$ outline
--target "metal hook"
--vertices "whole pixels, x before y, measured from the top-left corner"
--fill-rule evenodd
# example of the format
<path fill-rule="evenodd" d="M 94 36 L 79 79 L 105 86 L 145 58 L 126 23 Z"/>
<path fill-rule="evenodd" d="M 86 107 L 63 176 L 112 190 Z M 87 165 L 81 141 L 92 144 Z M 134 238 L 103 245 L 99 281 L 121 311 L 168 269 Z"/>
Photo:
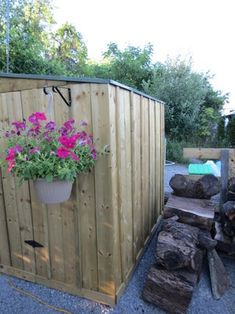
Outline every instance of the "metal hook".
<path fill-rule="evenodd" d="M 44 87 L 43 88 L 44 94 L 47 95 L 50 93 L 47 91 L 48 86 L 47 88 L 46 86 Z"/>

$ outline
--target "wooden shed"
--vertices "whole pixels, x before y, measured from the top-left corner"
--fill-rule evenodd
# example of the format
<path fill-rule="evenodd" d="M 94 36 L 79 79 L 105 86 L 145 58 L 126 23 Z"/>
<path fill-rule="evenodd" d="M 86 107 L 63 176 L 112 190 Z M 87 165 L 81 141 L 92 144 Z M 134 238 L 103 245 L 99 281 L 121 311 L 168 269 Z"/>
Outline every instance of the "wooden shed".
<path fill-rule="evenodd" d="M 60 125 L 69 118 L 74 118 L 77 122 L 82 119 L 88 122 L 88 130 L 93 133 L 95 144 L 100 154 L 92 173 L 79 175 L 74 185 L 71 198 L 66 202 L 59 205 L 44 205 L 38 202 L 31 182 L 26 182 L 19 187 L 15 178 L 0 170 L 0 271 L 4 273 L 107 304 L 114 305 L 123 291 L 151 235 L 154 231 L 158 217 L 163 205 L 164 137 L 164 104 L 156 99 L 111 80 L 91 79 L 80 79 L 60 77 L 8 74 L 0 74 L 0 129 L 4 129 L 14 120 L 20 120 L 35 111 L 48 111 L 48 102 L 54 102 L 49 116 Z M 69 101 L 69 91 L 71 94 L 71 107 L 66 105 L 58 91 Z M 52 92 L 46 95 L 43 87 Z M 2 147 L 4 139 L 0 139 Z"/>

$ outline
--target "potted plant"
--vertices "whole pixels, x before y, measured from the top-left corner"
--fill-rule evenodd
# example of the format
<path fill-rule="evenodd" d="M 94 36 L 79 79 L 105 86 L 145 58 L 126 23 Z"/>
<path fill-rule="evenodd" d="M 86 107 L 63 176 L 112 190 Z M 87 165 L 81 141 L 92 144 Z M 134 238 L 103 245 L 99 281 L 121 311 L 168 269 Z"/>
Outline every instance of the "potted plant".
<path fill-rule="evenodd" d="M 48 121 L 44 112 L 35 112 L 29 116 L 27 120 L 12 122 L 12 127 L 3 134 L 8 146 L 1 156 L 1 163 L 6 166 L 8 172 L 18 177 L 20 182 L 27 180 L 33 180 L 38 197 L 41 202 L 47 204 L 64 202 L 69 199 L 71 192 L 73 182 L 79 173 L 87 172 L 94 164 L 97 156 L 96 150 L 93 144 L 93 137 L 86 133 L 84 129 L 86 125 L 85 121 L 80 121 L 80 128 L 75 128 L 73 119 L 68 120 L 59 128 L 54 121 Z"/>

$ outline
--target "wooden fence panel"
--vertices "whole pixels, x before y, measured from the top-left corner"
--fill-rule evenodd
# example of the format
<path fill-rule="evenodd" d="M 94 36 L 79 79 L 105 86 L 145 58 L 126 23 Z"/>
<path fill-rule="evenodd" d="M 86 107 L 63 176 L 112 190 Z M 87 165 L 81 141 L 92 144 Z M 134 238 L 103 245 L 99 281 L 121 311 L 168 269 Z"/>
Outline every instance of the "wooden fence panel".
<path fill-rule="evenodd" d="M 80 243 L 82 287 L 88 289 L 97 290 L 98 288 L 97 250 L 96 233 L 96 215 L 95 192 L 95 188 L 94 169 L 90 172 L 85 174 L 79 174 L 78 179 L 78 201 L 79 223 L 79 238 L 83 240 Z M 82 120 L 88 123 L 87 127 L 84 129 L 89 133 L 93 133 L 91 109 L 91 88 L 90 84 L 84 84 L 80 85 L 75 85 L 71 86 L 71 91 L 73 98 L 72 115 L 77 124 Z"/>
<path fill-rule="evenodd" d="M 132 94 L 131 111 L 131 123 L 132 127 L 131 131 L 132 157 L 132 195 L 133 217 L 133 250 L 134 258 L 136 259 L 140 252 L 142 248 L 144 242 L 143 235 L 143 228 L 142 224 L 143 218 L 142 198 L 141 188 L 142 190 L 141 171 L 141 96 L 134 94 Z"/>
<path fill-rule="evenodd" d="M 132 218 L 132 184 L 131 145 L 131 128 L 130 105 L 130 96 L 129 92 L 121 89 L 117 89 L 117 105 L 118 143 L 117 156 L 118 160 L 119 182 L 119 190 L 120 224 L 120 238 L 122 254 L 122 268 L 124 279 L 127 277 L 133 265 L 133 240 L 132 225 L 133 227 Z"/>
<path fill-rule="evenodd" d="M 4 172 L 5 170 L 1 171 L 0 169 L 0 263 L 3 264 L 7 265 L 11 265 L 11 260 L 9 243 L 8 228 L 7 229 L 6 211 L 5 200 L 3 188 L 3 180 Z M 5 98 L 5 95 L 0 95 L 0 130 L 4 130 L 8 126 L 8 122 L 7 105 Z M 5 148 L 5 144 L 3 139 L 4 138 L 0 137 L 0 147 L 1 151 Z"/>
<path fill-rule="evenodd" d="M 162 146 L 161 141 L 161 105 L 160 105 L 157 103 L 155 107 L 155 111 L 156 131 L 156 178 L 156 215 L 157 217 L 160 213 L 161 209 L 161 183 L 162 177 L 161 168 L 162 164 L 161 157 L 162 152 L 161 151 Z"/>
<path fill-rule="evenodd" d="M 16 185 L 15 178 L 10 175 L 6 173 L 3 176 L 3 188 L 6 210 L 7 227 L 9 234 L 9 240 L 11 251 L 11 256 L 12 266 L 20 269 L 24 269 L 23 253 L 23 249 L 24 243 L 22 245 L 22 238 L 20 222 L 18 212 L 18 206 L 16 192 Z M 20 110 L 21 108 L 21 100 L 19 91 L 13 93 L 3 94 L 2 96 L 3 106 L 5 106 L 4 114 L 6 114 L 2 118 L 9 123 L 15 120 L 19 120 L 23 117 Z M 18 110 L 16 110 L 16 106 L 18 106 Z"/>
<path fill-rule="evenodd" d="M 143 97 L 142 96 L 141 109 L 141 146 L 142 150 L 141 151 L 142 173 L 142 200 L 143 222 L 143 228 L 144 240 L 148 238 L 150 228 L 151 228 L 149 224 L 149 192 L 149 112 L 148 99 Z"/>
<path fill-rule="evenodd" d="M 48 221 L 48 212 L 46 206 L 38 201 L 35 193 L 33 184 L 30 180 L 30 185 L 31 205 L 32 211 L 33 233 L 33 238 L 36 242 L 40 243 L 44 247 L 35 249 L 36 274 L 51 279 L 51 272 L 49 248 L 49 239 L 48 228 L 49 230 Z M 42 90 L 32 89 L 34 90 L 26 90 L 21 92 L 22 105 L 23 117 L 27 117 L 33 113 L 37 111 L 46 111 L 47 105 L 47 99 Z"/>
<path fill-rule="evenodd" d="M 153 100 L 149 100 L 149 174 L 150 178 L 149 183 L 149 199 L 150 203 L 149 214 L 149 221 L 150 229 L 153 227 L 156 222 L 156 213 L 155 209 L 156 205 L 156 169 L 155 165 L 156 153 L 155 124 L 155 108 L 156 104 Z"/>
<path fill-rule="evenodd" d="M 96 211 L 97 233 L 98 270 L 98 287 L 99 291 L 112 296 L 115 292 L 115 284 L 113 270 L 113 218 L 111 192 L 111 179 L 110 172 L 108 171 L 110 163 L 110 155 L 105 153 L 99 157 L 96 163 L 95 170 L 95 189 Z M 109 121 L 109 95 L 108 86 L 95 84 L 92 84 L 91 89 L 92 115 L 94 138 L 98 151 L 103 152 L 105 147 L 110 144 Z"/>
<path fill-rule="evenodd" d="M 124 280 L 122 269 L 121 254 L 122 256 L 121 247 L 121 240 L 120 235 L 121 231 L 120 229 L 121 221 L 120 223 L 119 200 L 119 182 L 118 161 L 117 132 L 118 128 L 117 113 L 118 109 L 117 92 L 117 88 L 109 85 L 109 110 L 110 132 L 110 147 L 107 149 L 110 150 L 110 164 L 109 166 L 112 184 L 111 196 L 112 200 L 113 222 L 113 271 L 115 280 L 116 290 L 121 286 Z"/>

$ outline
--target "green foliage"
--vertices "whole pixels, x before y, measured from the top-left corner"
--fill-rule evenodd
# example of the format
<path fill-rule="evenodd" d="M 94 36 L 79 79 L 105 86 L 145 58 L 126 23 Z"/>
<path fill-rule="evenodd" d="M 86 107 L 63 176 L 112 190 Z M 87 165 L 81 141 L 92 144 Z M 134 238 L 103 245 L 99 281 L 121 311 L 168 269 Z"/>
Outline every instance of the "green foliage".
<path fill-rule="evenodd" d="M 149 82 L 145 86 L 145 91 L 164 101 L 166 104 L 165 112 L 166 116 L 166 133 L 169 137 L 178 139 L 179 140 L 185 139 L 192 136 L 192 130 L 195 130 L 195 124 L 200 111 L 200 107 L 206 95 L 206 90 L 203 81 L 203 77 L 199 74 L 192 72 L 191 63 L 187 63 L 178 59 L 174 61 L 168 60 L 165 65 L 159 63 L 155 65 L 153 80 Z"/>
<path fill-rule="evenodd" d="M 10 63 L 10 72 L 21 73 L 67 75 L 75 75 L 82 74 L 82 69 L 87 59 L 87 49 L 82 39 L 81 34 L 76 31 L 75 27 L 67 23 L 63 25 L 56 31 L 52 33 L 52 27 L 55 23 L 53 19 L 53 8 L 51 0 L 26 0 L 16 1 L 10 1 L 10 43 L 9 47 Z M 6 0 L 3 1 L 0 6 L 0 42 L 5 44 L 6 30 Z M 6 71 L 6 44 L 0 45 L 0 71 Z"/>
<path fill-rule="evenodd" d="M 104 58 L 101 64 L 90 64 L 90 75 L 94 77 L 110 78 L 132 87 L 143 90 L 143 82 L 151 79 L 152 73 L 152 68 L 151 59 L 153 51 L 153 48 L 151 44 L 146 45 L 144 48 L 129 46 L 122 51 L 118 47 L 115 43 L 109 43 L 107 51 L 103 54 Z"/>
<path fill-rule="evenodd" d="M 228 141 L 231 147 L 235 147 L 235 117 L 231 117 L 229 120 L 227 127 L 227 135 Z"/>
<path fill-rule="evenodd" d="M 80 33 L 76 31 L 76 29 L 72 24 L 66 23 L 60 27 L 52 37 L 53 41 L 52 42 L 51 55 L 51 59 L 55 60 L 60 63 L 64 65 L 68 74 L 73 75 L 77 74 L 78 75 L 83 73 L 87 58 L 87 48 Z"/>
<path fill-rule="evenodd" d="M 220 96 L 220 92 L 215 92 L 209 82 L 210 78 L 208 74 L 198 73 L 192 70 L 191 60 L 187 61 L 179 59 L 173 60 L 167 60 L 166 64 L 158 63 L 154 66 L 154 75 L 152 80 L 144 84 L 144 88 L 146 92 L 162 100 L 166 103 L 165 109 L 166 129 L 166 133 L 168 137 L 180 141 L 203 136 L 205 141 L 205 137 L 210 136 L 210 132 L 213 125 L 217 121 L 221 107 L 225 100 L 224 96 Z M 213 119 L 209 121 L 205 121 L 209 117 Z M 216 101 L 211 100 L 213 96 Z M 201 124 L 201 119 L 203 120 L 203 124 Z"/>
<path fill-rule="evenodd" d="M 225 128 L 225 118 L 221 116 L 219 119 L 218 123 L 217 132 L 217 137 L 218 141 L 220 141 L 224 139 L 226 135 Z"/>
<path fill-rule="evenodd" d="M 176 140 L 167 139 L 166 144 L 166 160 L 167 160 L 179 163 L 185 163 L 185 159 L 183 157 L 183 148 L 188 146 L 189 144 L 184 141 L 181 142 Z M 194 146 L 193 144 L 192 146 Z"/>

